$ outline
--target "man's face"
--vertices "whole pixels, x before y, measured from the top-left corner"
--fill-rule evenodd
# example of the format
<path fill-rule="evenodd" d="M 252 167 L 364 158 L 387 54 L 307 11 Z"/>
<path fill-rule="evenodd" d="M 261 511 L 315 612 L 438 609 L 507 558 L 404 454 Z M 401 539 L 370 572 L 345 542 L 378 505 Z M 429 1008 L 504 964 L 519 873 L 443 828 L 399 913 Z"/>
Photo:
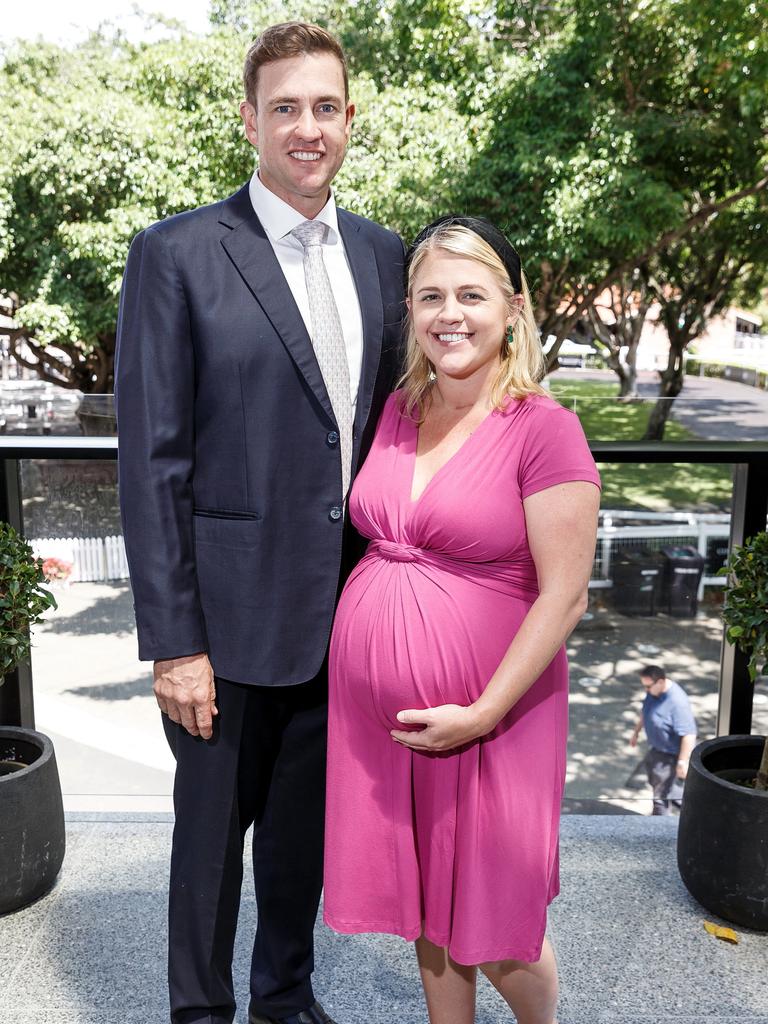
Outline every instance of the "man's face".
<path fill-rule="evenodd" d="M 240 107 L 248 140 L 259 150 L 259 177 L 267 188 L 308 218 L 314 217 L 327 202 L 330 184 L 342 164 L 350 135 L 354 106 L 345 102 L 343 73 L 340 61 L 331 53 L 319 52 L 275 61 L 262 66 L 259 72 L 255 108 L 245 100 Z"/>
<path fill-rule="evenodd" d="M 641 681 L 643 686 L 647 693 L 651 694 L 652 696 L 657 697 L 664 692 L 665 681 L 664 677 L 658 680 L 654 680 L 652 677 L 641 676 Z"/>

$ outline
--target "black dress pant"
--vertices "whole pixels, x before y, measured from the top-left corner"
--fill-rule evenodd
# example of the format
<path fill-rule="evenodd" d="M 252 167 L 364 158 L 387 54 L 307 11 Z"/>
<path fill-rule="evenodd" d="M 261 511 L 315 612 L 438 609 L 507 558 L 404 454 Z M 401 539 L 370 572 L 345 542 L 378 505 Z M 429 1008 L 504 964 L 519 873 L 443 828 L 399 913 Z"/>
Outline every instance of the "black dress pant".
<path fill-rule="evenodd" d="M 253 823 L 253 866 L 258 915 L 250 978 L 251 1006 L 256 1013 L 278 1017 L 294 1014 L 312 1005 L 313 930 L 321 894 L 327 713 L 327 668 L 311 682 L 289 687 L 256 687 L 216 679 L 218 711 L 211 741 L 195 738 L 163 715 L 165 731 L 177 762 L 174 790 L 175 823 L 172 850 L 169 907 L 169 987 L 172 1024 L 230 1024 L 235 1014 L 232 959 L 241 890 L 244 834 Z"/>

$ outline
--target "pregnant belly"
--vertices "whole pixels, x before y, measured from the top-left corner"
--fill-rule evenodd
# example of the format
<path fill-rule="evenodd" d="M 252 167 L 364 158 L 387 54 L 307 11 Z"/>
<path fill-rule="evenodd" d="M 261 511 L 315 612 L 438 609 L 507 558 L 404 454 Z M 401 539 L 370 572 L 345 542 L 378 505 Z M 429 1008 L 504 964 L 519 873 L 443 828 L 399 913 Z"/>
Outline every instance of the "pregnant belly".
<path fill-rule="evenodd" d="M 400 727 L 396 714 L 406 708 L 425 708 L 447 703 L 468 705 L 479 696 L 507 649 L 529 606 L 524 600 L 488 589 L 447 571 L 413 562 L 401 563 L 368 557 L 361 563 L 343 593 L 337 613 L 331 645 L 330 666 L 333 699 L 356 703 L 362 713 L 375 716 L 387 728 Z"/>

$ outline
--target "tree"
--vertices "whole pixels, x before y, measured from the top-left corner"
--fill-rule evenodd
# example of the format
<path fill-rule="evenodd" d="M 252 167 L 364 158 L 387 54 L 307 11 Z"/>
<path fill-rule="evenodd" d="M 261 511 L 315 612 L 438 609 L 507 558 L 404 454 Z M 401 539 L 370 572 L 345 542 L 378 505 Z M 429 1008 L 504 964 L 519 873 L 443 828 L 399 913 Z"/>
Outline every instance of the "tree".
<path fill-rule="evenodd" d="M 674 400 L 683 388 L 686 348 L 704 331 L 710 319 L 728 306 L 737 293 L 743 301 L 756 301 L 768 281 L 765 256 L 768 239 L 768 203 L 764 194 L 759 198 L 751 197 L 735 208 L 719 216 L 711 225 L 674 244 L 658 256 L 650 278 L 653 293 L 660 306 L 660 319 L 668 334 L 670 346 L 667 364 L 660 376 L 659 398 L 650 414 L 644 439 L 661 441 Z"/>
<path fill-rule="evenodd" d="M 637 352 L 651 299 L 644 268 L 635 268 L 631 273 L 620 275 L 618 281 L 589 307 L 587 314 L 594 341 L 602 351 L 609 366 L 619 377 L 619 397 L 625 399 L 637 397 Z"/>
<path fill-rule="evenodd" d="M 14 297 L 14 316 L 19 326 L 12 339 L 16 357 L 45 379 L 87 392 L 111 391 L 119 288 L 131 236 L 148 224 L 180 211 L 227 197 L 251 175 L 255 156 L 243 136 L 237 108 L 241 95 L 239 54 L 244 54 L 250 38 L 222 30 L 203 41 L 185 37 L 140 47 L 98 38 L 72 51 L 37 44 L 19 46 L 0 70 L 0 100 L 7 114 L 0 128 L 0 282 Z M 363 75 L 354 82 L 359 111 L 350 152 L 335 188 L 345 207 L 389 225 L 411 238 L 436 209 L 449 210 L 456 169 L 469 163 L 473 133 L 470 117 L 458 110 L 457 90 L 437 83 L 417 89 L 394 85 L 382 87 Z M 21 355 L 24 342 L 32 357 Z"/>
<path fill-rule="evenodd" d="M 363 74 L 372 78 L 380 89 L 389 86 L 430 89 L 434 84 L 461 86 L 460 101 L 470 104 L 497 54 L 494 44 L 495 5 L 484 0 L 359 0 L 352 4 L 321 0 L 278 2 L 274 0 L 212 0 L 211 19 L 214 24 L 225 25 L 254 36 L 269 24 L 295 19 L 317 23 L 330 30 L 342 42 L 354 76 Z"/>
<path fill-rule="evenodd" d="M 229 48 L 223 38 L 211 39 L 205 48 L 182 41 L 138 49 L 96 38 L 73 51 L 37 44 L 22 45 L 8 56 L 0 74 L 0 97 L 5 113 L 0 140 L 2 188 L 5 200 L 0 206 L 0 280 L 14 298 L 14 315 L 20 327 L 13 339 L 17 359 L 23 340 L 33 355 L 25 360 L 42 378 L 90 393 L 111 389 L 118 293 L 129 240 L 145 224 L 197 203 L 213 201 L 236 172 L 247 173 L 249 156 L 240 145 L 236 110 L 226 107 L 236 85 Z"/>
<path fill-rule="evenodd" d="M 768 16 L 764 8 L 731 0 L 621 0 L 608 4 L 575 0 L 557 5 L 555 30 L 539 36 L 508 68 L 491 100 L 489 128 L 467 177 L 462 200 L 465 209 L 481 210 L 507 228 L 518 244 L 537 285 L 537 311 L 543 336 L 555 336 L 548 358 L 553 366 L 559 345 L 605 289 L 661 251 L 710 223 L 714 216 L 748 194 L 765 190 L 768 146 L 764 129 L 768 108 Z"/>
<path fill-rule="evenodd" d="M 344 205 L 412 236 L 425 222 L 446 211 L 484 213 L 509 232 L 536 286 L 538 319 L 544 337 L 555 336 L 548 358 L 554 366 L 559 346 L 607 289 L 621 290 L 636 268 L 653 260 L 657 282 L 664 266 L 658 255 L 709 229 L 718 215 L 768 187 L 768 14 L 764 8 L 734 0 L 552 0 L 528 4 L 513 0 L 359 0 L 355 3 L 212 0 L 215 31 L 203 41 L 183 37 L 140 47 L 99 36 L 71 53 L 54 47 L 22 46 L 7 55 L 0 77 L 0 281 L 15 296 L 16 316 L 36 369 L 43 376 L 86 391 L 111 387 L 117 298 L 127 245 L 133 233 L 156 219 L 225 196 L 249 175 L 253 156 L 243 139 L 236 107 L 241 94 L 239 56 L 264 24 L 295 16 L 314 19 L 338 33 L 349 51 L 358 111 L 350 153 L 336 187 Z"/>

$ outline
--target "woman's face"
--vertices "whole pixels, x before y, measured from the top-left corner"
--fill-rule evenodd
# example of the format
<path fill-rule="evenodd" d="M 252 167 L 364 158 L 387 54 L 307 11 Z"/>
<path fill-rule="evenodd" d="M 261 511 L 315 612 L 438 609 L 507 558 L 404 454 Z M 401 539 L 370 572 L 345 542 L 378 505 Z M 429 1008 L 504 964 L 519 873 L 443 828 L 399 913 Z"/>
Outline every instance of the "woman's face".
<path fill-rule="evenodd" d="M 464 380 L 478 373 L 491 372 L 500 364 L 500 353 L 506 326 L 512 322 L 503 293 L 491 270 L 475 260 L 436 249 L 427 254 L 414 277 L 408 303 L 417 342 L 434 367 L 436 374 Z"/>

